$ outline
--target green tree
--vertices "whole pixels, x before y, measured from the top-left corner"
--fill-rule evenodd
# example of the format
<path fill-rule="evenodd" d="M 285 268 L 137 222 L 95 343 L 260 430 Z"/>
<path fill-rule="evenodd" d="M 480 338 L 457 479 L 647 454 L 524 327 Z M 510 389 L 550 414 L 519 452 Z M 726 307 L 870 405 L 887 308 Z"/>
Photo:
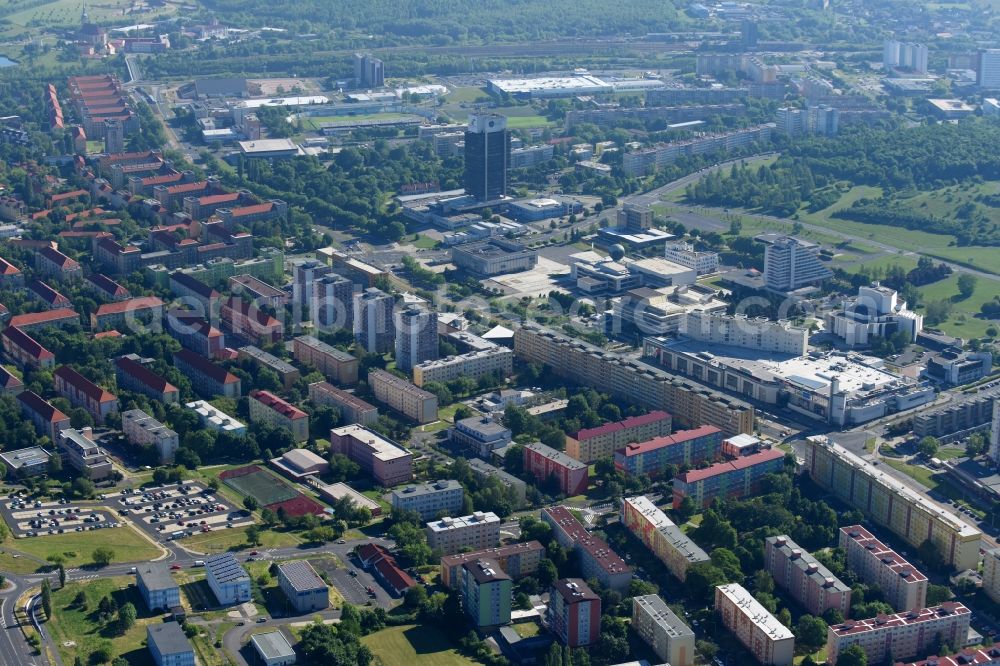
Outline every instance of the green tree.
<path fill-rule="evenodd" d="M 107 547 L 102 546 L 95 549 L 92 554 L 92 558 L 95 564 L 102 566 L 106 566 L 112 562 L 115 557 L 115 551 Z"/>
<path fill-rule="evenodd" d="M 64 588 L 66 584 L 66 570 L 64 565 L 60 563 L 58 566 L 58 574 L 60 585 L 60 589 Z"/>
<path fill-rule="evenodd" d="M 817 649 L 825 643 L 827 635 L 827 624 L 822 618 L 816 617 L 809 614 L 804 614 L 800 618 L 796 626 L 795 631 L 796 638 L 799 644 L 811 651 Z"/>
<path fill-rule="evenodd" d="M 259 508 L 259 504 L 258 500 L 254 497 L 249 495 L 244 498 L 243 503 L 244 506 L 247 510 L 252 512 L 257 510 Z"/>
<path fill-rule="evenodd" d="M 255 525 L 251 525 L 246 530 L 246 537 L 247 543 L 253 546 L 260 545 L 261 541 L 261 531 L 259 527 Z"/>
<path fill-rule="evenodd" d="M 920 441 L 917 448 L 920 455 L 928 459 L 933 457 L 937 454 L 940 444 L 936 437 L 930 436 L 925 436 Z"/>
<path fill-rule="evenodd" d="M 127 602 L 118 609 L 118 628 L 120 633 L 124 634 L 135 625 L 137 614 L 135 606 L 131 602 Z"/>
<path fill-rule="evenodd" d="M 47 578 L 43 580 L 41 587 L 41 599 L 42 607 L 47 619 L 52 619 L 51 592 L 51 587 Z"/>
<path fill-rule="evenodd" d="M 951 597 L 951 593 L 948 587 L 943 585 L 930 584 L 927 589 L 926 596 L 926 606 L 931 607 L 939 605 L 943 602 L 948 601 Z"/>
<path fill-rule="evenodd" d="M 838 655 L 837 662 L 837 666 L 867 666 L 868 662 L 867 655 L 862 647 L 858 645 L 852 645 Z"/>
<path fill-rule="evenodd" d="M 404 606 L 408 608 L 415 609 L 420 608 L 421 605 L 427 601 L 428 595 L 424 586 L 418 584 L 407 589 L 404 595 Z"/>
<path fill-rule="evenodd" d="M 968 273 L 963 273 L 959 275 L 957 282 L 959 293 L 962 299 L 967 299 L 972 296 L 975 291 L 977 283 L 977 277 Z"/>

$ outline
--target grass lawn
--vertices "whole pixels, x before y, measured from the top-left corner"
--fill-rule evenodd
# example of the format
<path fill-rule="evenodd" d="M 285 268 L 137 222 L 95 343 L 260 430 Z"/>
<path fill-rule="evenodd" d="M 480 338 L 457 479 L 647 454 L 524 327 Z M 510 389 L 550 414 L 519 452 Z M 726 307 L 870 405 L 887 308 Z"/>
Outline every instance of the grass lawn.
<path fill-rule="evenodd" d="M 102 546 L 107 547 L 115 552 L 114 562 L 150 561 L 161 555 L 161 551 L 130 526 L 118 528 L 25 538 L 10 542 L 11 547 L 43 559 L 52 554 L 59 553 L 66 555 L 65 567 L 70 568 L 93 563 L 92 554 L 95 549 Z"/>
<path fill-rule="evenodd" d="M 893 459 L 883 458 L 881 462 L 890 466 L 914 479 L 929 489 L 936 489 L 940 483 L 935 477 L 936 473 L 928 468 Z"/>
<path fill-rule="evenodd" d="M 455 650 L 447 637 L 437 629 L 428 625 L 405 625 L 385 629 L 360 639 L 385 666 L 405 664 L 409 666 L 465 666 L 476 663 L 460 654 Z"/>
<path fill-rule="evenodd" d="M 940 447 L 935 457 L 943 461 L 965 456 L 965 450 L 961 447 Z"/>
<path fill-rule="evenodd" d="M 978 317 L 982 304 L 990 300 L 1000 289 L 1000 285 L 995 281 L 980 278 L 972 295 L 967 299 L 959 299 L 958 280 L 959 274 L 954 273 L 946 279 L 920 288 L 923 303 L 938 300 L 950 300 L 953 307 L 951 315 L 948 320 L 935 326 L 948 334 L 966 339 L 985 336 L 986 329 L 992 324 L 997 324 L 997 321 Z M 924 311 L 922 305 L 917 311 Z"/>
<path fill-rule="evenodd" d="M 410 243 L 414 246 L 421 249 L 433 249 L 437 247 L 439 242 L 429 236 L 417 234 L 415 240 Z"/>
<path fill-rule="evenodd" d="M 449 103 L 453 103 L 474 102 L 478 99 L 485 97 L 491 99 L 489 94 L 485 89 L 478 87 L 455 87 L 444 99 Z"/>
<path fill-rule="evenodd" d="M 848 191 L 833 205 L 814 213 L 809 213 L 804 208 L 798 212 L 803 222 L 826 227 L 833 230 L 889 243 L 895 247 L 973 266 L 982 270 L 1000 274 L 1000 254 L 994 248 L 978 246 L 960 247 L 953 245 L 954 237 L 950 235 L 934 234 L 887 225 L 869 224 L 832 218 L 833 213 L 849 206 L 862 197 L 876 198 L 882 194 L 880 188 L 857 186 Z M 940 197 L 940 191 L 914 197 L 910 200 L 915 211 L 925 212 L 932 207 L 930 203 Z M 959 203 L 951 203 L 948 208 L 948 214 L 952 214 Z M 926 208 L 920 207 L 923 201 L 929 202 Z M 944 209 L 933 212 L 944 213 Z"/>
<path fill-rule="evenodd" d="M 535 622 L 522 622 L 511 625 L 517 634 L 523 638 L 527 638 L 535 636 L 540 633 L 540 626 Z"/>
<path fill-rule="evenodd" d="M 7 549 L 0 550 L 0 571 L 16 574 L 28 574 L 36 572 L 42 565 L 32 558 L 17 555 L 14 553 L 10 552 L 10 547 L 16 545 L 11 539 L 6 542 Z"/>
<path fill-rule="evenodd" d="M 241 550 L 251 548 L 246 539 L 246 527 L 241 528 L 223 529 L 195 535 L 178 541 L 178 544 L 195 551 L 211 554 L 215 554 L 232 550 Z M 292 533 L 280 531 L 262 530 L 260 534 L 262 543 L 256 548 L 264 548 L 294 546 L 302 541 Z"/>
<path fill-rule="evenodd" d="M 510 129 L 525 129 L 539 127 L 550 127 L 557 124 L 540 115 L 530 115 L 528 116 L 509 117 L 507 124 Z"/>
<path fill-rule="evenodd" d="M 162 614 L 149 615 L 131 576 L 101 578 L 84 582 L 69 582 L 65 588 L 54 591 L 52 595 L 53 618 L 46 624 L 65 664 L 74 664 L 74 658 L 79 656 L 83 663 L 89 663 L 90 654 L 107 641 L 111 643 L 113 655 L 125 657 L 132 666 L 148 664 L 150 657 L 145 647 L 146 625 L 161 622 Z M 118 632 L 113 619 L 109 626 L 100 624 L 96 611 L 100 599 L 107 595 L 111 596 L 119 607 L 127 602 L 133 603 L 138 613 L 137 623 L 123 635 Z M 81 590 L 86 596 L 87 602 L 86 609 L 72 606 L 72 602 Z"/>

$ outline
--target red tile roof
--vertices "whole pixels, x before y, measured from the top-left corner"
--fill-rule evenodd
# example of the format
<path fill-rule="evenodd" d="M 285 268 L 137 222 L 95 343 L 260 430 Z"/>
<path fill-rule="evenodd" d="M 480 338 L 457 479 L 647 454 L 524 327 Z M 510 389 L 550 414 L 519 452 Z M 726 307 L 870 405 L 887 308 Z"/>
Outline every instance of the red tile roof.
<path fill-rule="evenodd" d="M 618 451 L 623 451 L 626 457 L 637 455 L 658 449 L 664 446 L 670 446 L 683 443 L 697 438 L 721 432 L 719 428 L 707 425 L 704 425 L 697 428 L 688 430 L 680 430 L 671 435 L 655 438 L 645 442 L 629 444 Z"/>
<path fill-rule="evenodd" d="M 272 409 L 288 419 L 294 419 L 309 418 L 305 412 L 277 396 L 268 391 L 262 390 L 255 390 L 250 393 L 249 397 Z"/>
<path fill-rule="evenodd" d="M 148 296 L 144 297 L 139 297 L 113 303 L 103 304 L 97 309 L 96 316 L 99 317 L 107 315 L 118 314 L 131 311 L 137 311 L 163 307 L 164 303 L 157 297 Z"/>
<path fill-rule="evenodd" d="M 239 217 L 252 215 L 269 212 L 275 208 L 274 203 L 270 202 L 235 208 L 231 210 L 231 215 L 234 217 Z"/>
<path fill-rule="evenodd" d="M 119 331 L 113 330 L 109 330 L 107 331 L 102 331 L 94 334 L 92 338 L 96 340 L 98 339 L 111 338 L 124 337 Z"/>
<path fill-rule="evenodd" d="M 114 401 L 117 399 L 115 395 L 95 384 L 71 367 L 66 365 L 58 367 L 53 374 L 53 378 L 59 378 L 91 399 L 101 403 Z"/>
<path fill-rule="evenodd" d="M 656 410 L 643 415 L 627 418 L 619 422 L 605 424 L 594 428 L 582 429 L 574 435 L 574 439 L 581 441 L 608 434 L 620 430 L 624 430 L 645 425 L 669 418 L 671 415 L 664 411 Z"/>
<path fill-rule="evenodd" d="M 100 273 L 95 273 L 87 276 L 87 280 L 95 287 L 109 296 L 116 297 L 127 296 L 129 293 L 127 289 L 112 279 Z"/>
<path fill-rule="evenodd" d="M 194 369 L 215 381 L 224 384 L 231 384 L 239 381 L 239 378 L 229 372 L 223 367 L 212 362 L 203 356 L 187 349 L 182 349 L 174 354 L 175 363 L 179 360 L 194 368 Z"/>
<path fill-rule="evenodd" d="M 774 448 L 763 450 L 749 456 L 742 457 L 730 462 L 720 462 L 703 469 L 693 470 L 677 476 L 680 480 L 686 483 L 693 483 L 722 474 L 750 467 L 784 457 L 785 453 L 779 449 Z"/>
<path fill-rule="evenodd" d="M 141 184 L 144 186 L 151 186 L 162 185 L 168 183 L 175 183 L 184 177 L 182 173 L 176 172 L 167 174 L 152 176 L 141 179 Z"/>
<path fill-rule="evenodd" d="M 205 298 L 218 298 L 220 293 L 210 286 L 186 273 L 179 271 L 175 271 L 168 276 L 170 280 Z"/>
<path fill-rule="evenodd" d="M 1000 641 L 992 646 L 980 648 L 976 647 L 964 649 L 953 655 L 943 657 L 937 656 L 930 656 L 925 659 L 915 662 L 896 662 L 895 666 L 991 666 L 1000 663 Z"/>
<path fill-rule="evenodd" d="M 198 181 L 196 182 L 186 183 L 167 187 L 167 193 L 172 195 L 177 194 L 181 194 L 203 190 L 207 189 L 210 184 L 206 181 Z"/>
<path fill-rule="evenodd" d="M 52 203 L 69 199 L 77 198 L 83 196 L 87 196 L 89 193 L 85 190 L 80 189 L 72 191 L 52 195 L 50 199 Z"/>
<path fill-rule="evenodd" d="M 202 196 L 198 201 L 199 205 L 211 205 L 236 201 L 238 201 L 241 196 L 239 192 L 230 192 L 221 194 Z"/>
<path fill-rule="evenodd" d="M 68 421 L 69 417 L 53 406 L 35 393 L 29 390 L 26 390 L 18 394 L 17 398 L 23 406 L 45 419 L 50 423 L 54 423 L 64 421 Z"/>
<path fill-rule="evenodd" d="M 138 380 L 152 390 L 163 393 L 170 393 L 179 391 L 176 387 L 160 376 L 150 370 L 144 365 L 129 358 L 123 356 L 115 359 L 115 365 L 128 375 Z"/>
<path fill-rule="evenodd" d="M 7 276 L 12 276 L 17 275 L 21 273 L 20 269 L 4 259 L 0 257 L 0 275 Z"/>
<path fill-rule="evenodd" d="M 54 354 L 45 348 L 32 337 L 20 329 L 15 327 L 8 327 L 2 333 L 3 337 L 7 338 L 12 343 L 38 361 L 46 360 L 55 358 Z"/>
<path fill-rule="evenodd" d="M 12 317 L 8 324 L 13 327 L 18 327 L 31 326 L 56 322 L 72 318 L 79 321 L 79 315 L 74 310 L 67 308 L 59 308 L 42 312 L 22 314 Z"/>
<path fill-rule="evenodd" d="M 80 268 L 80 264 L 73 259 L 56 249 L 49 247 L 44 247 L 38 250 L 39 255 L 45 258 L 57 266 L 64 270 L 75 270 Z"/>
<path fill-rule="evenodd" d="M 399 567 L 391 553 L 381 545 L 368 543 L 358 547 L 358 558 L 367 565 L 374 567 L 382 579 L 398 593 L 400 593 L 417 584 L 412 577 Z"/>
<path fill-rule="evenodd" d="M 51 305 L 57 305 L 61 307 L 67 307 L 71 305 L 71 301 L 65 296 L 47 284 L 39 280 L 33 280 L 28 283 L 28 288 L 43 301 Z"/>
<path fill-rule="evenodd" d="M 15 375 L 2 366 L 0 366 L 0 388 L 9 389 L 14 389 L 19 387 L 23 387 L 23 381 Z"/>

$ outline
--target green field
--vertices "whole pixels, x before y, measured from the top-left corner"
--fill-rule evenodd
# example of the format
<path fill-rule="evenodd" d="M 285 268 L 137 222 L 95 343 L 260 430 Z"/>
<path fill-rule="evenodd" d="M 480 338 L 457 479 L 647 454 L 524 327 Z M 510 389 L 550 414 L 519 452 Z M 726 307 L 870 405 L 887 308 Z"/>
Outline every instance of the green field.
<path fill-rule="evenodd" d="M 110 642 L 114 656 L 123 656 L 133 666 L 150 664 L 150 656 L 145 646 L 147 625 L 161 622 L 161 615 L 149 615 L 130 575 L 92 580 L 84 582 L 69 582 L 65 588 L 54 591 L 52 595 L 53 618 L 46 624 L 65 664 L 72 664 L 78 655 L 83 663 L 89 663 L 90 654 L 106 641 Z M 133 603 L 138 611 L 137 623 L 123 636 L 113 627 L 99 624 L 96 611 L 99 601 L 109 594 L 119 606 L 127 602 Z M 85 609 L 70 605 L 81 590 L 86 595 L 87 605 Z"/>
<path fill-rule="evenodd" d="M 102 546 L 112 549 L 115 553 L 114 562 L 150 561 L 161 555 L 161 551 L 129 525 L 123 527 L 57 535 L 30 537 L 8 542 L 11 547 L 19 551 L 44 559 L 51 554 L 63 554 L 66 558 L 65 567 L 70 568 L 93 563 L 92 554 L 95 549 Z"/>
<path fill-rule="evenodd" d="M 471 103 L 482 97 L 490 97 L 488 92 L 484 88 L 474 87 L 456 87 L 444 98 L 449 103 Z"/>
<path fill-rule="evenodd" d="M 224 479 L 223 483 L 245 496 L 251 496 L 257 499 L 261 506 L 265 506 L 291 499 L 298 496 L 298 492 L 282 480 L 262 469 L 238 476 L 232 476 Z"/>
<path fill-rule="evenodd" d="M 393 113 L 374 113 L 372 114 L 365 114 L 334 116 L 316 116 L 302 117 L 302 124 L 305 129 L 310 129 L 314 131 L 321 131 L 321 123 L 338 123 L 348 121 L 354 121 L 358 122 L 368 120 L 398 120 L 414 116 L 409 114 Z"/>
<path fill-rule="evenodd" d="M 476 663 L 458 653 L 446 636 L 431 625 L 404 625 L 385 629 L 361 638 L 362 643 L 369 647 L 377 659 L 385 666 L 405 665 L 410 666 L 466 666 Z"/>
<path fill-rule="evenodd" d="M 898 248 L 971 266 L 984 271 L 1000 274 L 1000 252 L 997 248 L 977 246 L 961 247 L 954 245 L 954 237 L 942 234 L 934 234 L 887 225 L 869 224 L 832 218 L 833 213 L 851 205 L 860 198 L 876 198 L 881 195 L 881 189 L 867 186 L 855 186 L 845 193 L 832 205 L 815 213 L 809 213 L 803 208 L 798 215 L 803 222 L 825 227 L 840 232 L 890 244 Z M 939 203 L 922 208 L 921 203 L 935 201 L 935 194 L 941 196 L 941 191 L 915 196 L 911 201 L 915 210 L 945 215 L 953 212 L 962 202 L 972 197 L 971 191 L 963 193 L 960 197 L 951 193 L 953 200 L 946 207 Z"/>
<path fill-rule="evenodd" d="M 242 528 L 224 529 L 195 535 L 178 541 L 178 544 L 195 551 L 207 554 L 214 554 L 234 550 L 254 548 L 248 545 L 246 538 L 246 527 Z M 291 533 L 267 530 L 261 530 L 261 545 L 256 547 L 266 548 L 294 546 L 300 544 L 301 540 Z"/>
<path fill-rule="evenodd" d="M 123 11 L 129 3 L 88 3 L 83 0 L 56 0 L 29 8 L 5 16 L 5 10 L 0 5 L 0 16 L 16 26 L 21 27 L 33 22 L 48 27 L 66 26 L 71 27 L 79 27 L 83 8 L 85 4 L 92 23 L 105 24 L 121 19 Z M 142 23 L 156 16 L 161 16 L 176 11 L 175 7 L 168 4 L 148 11 L 129 14 L 129 19 L 137 23 Z"/>

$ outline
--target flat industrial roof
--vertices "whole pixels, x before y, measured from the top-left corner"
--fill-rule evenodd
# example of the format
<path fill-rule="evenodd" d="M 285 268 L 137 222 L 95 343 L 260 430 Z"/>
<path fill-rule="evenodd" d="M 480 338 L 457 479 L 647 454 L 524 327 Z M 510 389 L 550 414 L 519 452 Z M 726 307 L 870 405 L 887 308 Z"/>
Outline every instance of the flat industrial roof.
<path fill-rule="evenodd" d="M 274 630 L 265 633 L 255 634 L 251 636 L 251 641 L 256 649 L 263 659 L 268 660 L 294 657 L 295 653 L 288 641 L 280 630 Z"/>

